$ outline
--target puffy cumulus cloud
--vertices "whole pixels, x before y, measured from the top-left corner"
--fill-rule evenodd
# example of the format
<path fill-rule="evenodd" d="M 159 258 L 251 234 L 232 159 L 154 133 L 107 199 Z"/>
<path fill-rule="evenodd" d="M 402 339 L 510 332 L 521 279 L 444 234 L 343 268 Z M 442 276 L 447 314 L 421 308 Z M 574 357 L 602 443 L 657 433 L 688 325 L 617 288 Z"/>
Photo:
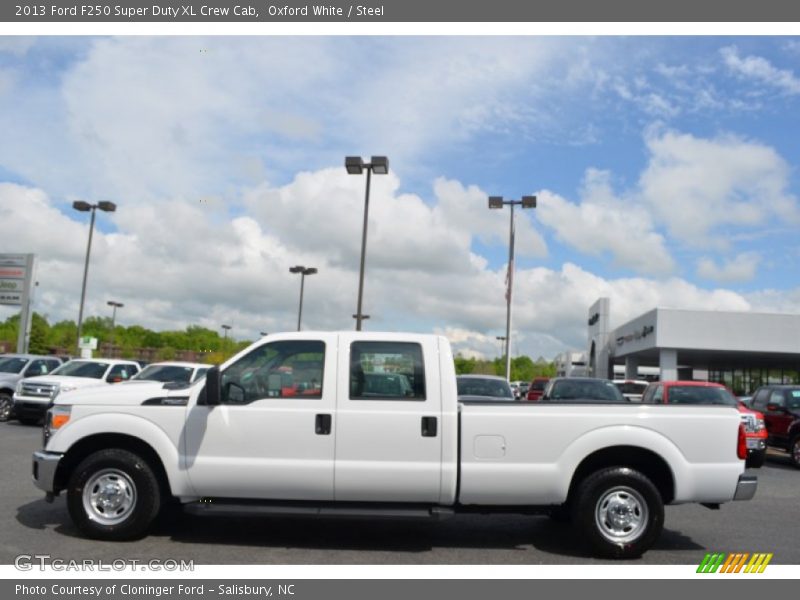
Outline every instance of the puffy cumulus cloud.
<path fill-rule="evenodd" d="M 789 165 L 772 147 L 731 135 L 708 139 L 656 127 L 649 130 L 645 139 L 650 161 L 639 179 L 639 192 L 661 222 L 665 223 L 671 235 L 691 246 L 725 248 L 728 244 L 718 231 L 727 226 L 742 227 L 760 225 L 772 219 L 781 219 L 796 223 L 800 218 L 797 201 L 788 191 Z"/>
<path fill-rule="evenodd" d="M 507 220 L 498 215 L 487 215 L 487 193 L 474 186 L 466 188 L 457 181 L 438 179 L 434 185 L 434 196 L 430 205 L 417 195 L 399 193 L 399 179 L 395 173 L 372 177 L 370 193 L 367 268 L 392 271 L 421 271 L 437 276 L 470 273 L 481 260 L 470 253 L 473 237 L 487 243 L 507 243 Z M 289 184 L 276 189 L 265 185 L 245 193 L 243 204 L 269 231 L 280 232 L 284 242 L 289 248 L 319 253 L 334 265 L 351 265 L 359 262 L 364 205 L 364 178 L 350 176 L 342 169 L 324 169 L 313 173 L 301 173 Z M 537 257 L 545 255 L 547 250 L 543 238 L 525 217 L 518 221 L 519 254 Z"/>
<path fill-rule="evenodd" d="M 743 79 L 750 80 L 754 83 L 761 85 L 766 84 L 791 95 L 800 94 L 800 78 L 796 77 L 791 70 L 780 69 L 771 64 L 767 59 L 757 56 L 752 56 L 741 57 L 738 50 L 735 46 L 728 46 L 720 50 L 723 61 L 727 68 L 733 73 Z"/>
<path fill-rule="evenodd" d="M 709 257 L 702 257 L 697 262 L 697 273 L 699 277 L 722 283 L 730 283 L 750 281 L 755 277 L 757 269 L 761 261 L 761 257 L 758 253 L 747 252 L 739 254 L 732 258 L 723 260 L 720 265 L 713 259 Z"/>
<path fill-rule="evenodd" d="M 259 188 L 244 200 L 236 216 L 209 204 L 179 200 L 158 203 L 142 202 L 133 209 L 121 204 L 117 213 L 98 215 L 89 277 L 87 311 L 90 316 L 108 314 L 107 299 L 112 298 L 126 303 L 117 318 L 122 325 L 135 323 L 157 329 L 182 328 L 192 323 L 215 329 L 222 323 L 232 324 L 234 337 L 256 339 L 258 332 L 294 329 L 300 281 L 287 270 L 294 264 L 318 267 L 319 273 L 306 280 L 304 326 L 308 329 L 351 329 L 357 289 L 363 181 L 325 170 L 301 175 L 290 185 L 275 189 Z M 495 268 L 471 249 L 470 219 L 448 205 L 457 195 L 473 193 L 456 182 L 440 181 L 437 201 L 430 206 L 415 196 L 397 193 L 398 181 L 387 175 L 375 189 L 367 259 L 365 311 L 372 316 L 367 327 L 374 330 L 440 331 L 452 339 L 457 350 L 468 356 L 497 356 L 500 348 L 494 337 L 504 333 L 505 317 L 504 287 L 505 265 Z M 743 310 L 800 307 L 797 297 L 776 292 L 752 299 L 725 289 L 706 290 L 679 278 L 660 280 L 642 277 L 608 279 L 569 263 L 556 270 L 542 267 L 517 269 L 515 285 L 512 353 L 551 357 L 563 349 L 585 347 L 587 308 L 601 295 L 612 298 L 612 319 L 618 324 L 656 306 L 727 310 Z M 40 190 L 9 184 L 0 186 L 0 232 L 15 251 L 31 251 L 38 257 L 36 310 L 54 320 L 76 319 L 87 230 L 87 216 L 71 211 L 64 213 Z M 342 203 L 338 209 L 310 210 L 326 197 Z M 349 219 L 339 217 L 342 210 L 349 211 Z M 2 309 L 0 316 L 11 314 L 11 309 Z"/>
<path fill-rule="evenodd" d="M 555 231 L 557 237 L 563 242 L 585 254 L 592 255 L 610 255 L 616 265 L 646 274 L 663 275 L 672 272 L 675 265 L 666 247 L 664 237 L 656 232 L 648 207 L 639 205 L 633 198 L 622 199 L 617 197 L 612 190 L 609 173 L 590 169 L 586 173 L 579 203 L 573 203 L 552 192 L 544 191 L 540 193 L 537 214 L 540 221 Z"/>

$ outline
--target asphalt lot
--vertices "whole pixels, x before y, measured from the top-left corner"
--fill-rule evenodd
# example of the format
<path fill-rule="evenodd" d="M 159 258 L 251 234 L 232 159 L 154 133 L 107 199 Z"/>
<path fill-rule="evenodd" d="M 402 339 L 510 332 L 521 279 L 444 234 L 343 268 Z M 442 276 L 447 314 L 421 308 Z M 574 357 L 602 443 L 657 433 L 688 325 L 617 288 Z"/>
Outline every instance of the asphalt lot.
<path fill-rule="evenodd" d="M 442 522 L 403 522 L 350 520 L 290 519 L 248 517 L 229 519 L 178 515 L 158 523 L 149 538 L 127 543 L 99 542 L 82 538 L 69 520 L 63 496 L 48 505 L 31 480 L 31 453 L 40 447 L 41 430 L 14 422 L 0 423 L 0 505 L 0 564 L 11 564 L 19 554 L 47 554 L 63 560 L 102 559 L 106 561 L 119 558 L 194 560 L 196 564 L 591 564 L 607 562 L 591 558 L 569 526 L 554 523 L 544 516 L 458 516 Z M 759 489 L 753 501 L 729 503 L 716 512 L 697 505 L 667 506 L 664 532 L 655 546 L 634 564 L 698 564 L 707 551 L 774 552 L 773 564 L 800 564 L 800 547 L 796 542 L 800 470 L 794 470 L 783 455 L 771 455 L 763 468 L 754 471 L 759 477 Z"/>

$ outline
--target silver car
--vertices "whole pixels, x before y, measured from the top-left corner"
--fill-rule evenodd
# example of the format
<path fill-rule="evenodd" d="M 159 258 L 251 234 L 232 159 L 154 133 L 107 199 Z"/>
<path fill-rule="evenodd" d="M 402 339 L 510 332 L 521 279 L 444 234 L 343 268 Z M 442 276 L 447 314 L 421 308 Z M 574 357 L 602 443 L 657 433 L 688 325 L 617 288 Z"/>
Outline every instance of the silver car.
<path fill-rule="evenodd" d="M 62 360 L 55 356 L 45 356 L 29 354 L 5 354 L 0 356 L 0 422 L 6 421 L 13 417 L 13 394 L 18 382 L 23 379 L 48 374 L 62 364 Z"/>

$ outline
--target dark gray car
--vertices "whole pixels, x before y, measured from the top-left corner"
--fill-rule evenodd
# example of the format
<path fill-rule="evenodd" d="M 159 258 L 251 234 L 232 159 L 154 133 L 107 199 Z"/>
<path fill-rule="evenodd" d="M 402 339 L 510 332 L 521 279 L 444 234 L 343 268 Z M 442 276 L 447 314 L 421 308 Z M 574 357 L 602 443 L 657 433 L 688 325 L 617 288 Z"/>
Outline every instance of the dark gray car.
<path fill-rule="evenodd" d="M 483 401 L 505 401 L 512 402 L 516 400 L 514 394 L 508 381 L 501 377 L 486 375 L 459 375 L 457 378 L 457 388 L 459 401 L 472 401 L 476 402 Z"/>

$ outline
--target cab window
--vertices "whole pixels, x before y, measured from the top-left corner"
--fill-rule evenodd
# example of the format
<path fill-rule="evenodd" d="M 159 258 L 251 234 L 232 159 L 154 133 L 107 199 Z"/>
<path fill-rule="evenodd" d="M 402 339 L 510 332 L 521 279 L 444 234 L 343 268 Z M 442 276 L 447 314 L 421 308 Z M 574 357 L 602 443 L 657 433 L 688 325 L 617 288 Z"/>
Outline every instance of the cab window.
<path fill-rule="evenodd" d="M 383 400 L 422 401 L 426 400 L 425 377 L 422 349 L 418 343 L 396 342 L 373 342 L 352 342 L 350 350 L 350 399 L 355 400 Z"/>
<path fill-rule="evenodd" d="M 248 404 L 257 400 L 289 398 L 298 399 L 321 399 L 323 390 L 323 373 L 325 353 L 325 343 L 318 340 L 291 340 L 274 342 L 260 346 L 249 353 L 227 368 L 222 374 L 222 402 L 228 404 Z"/>

